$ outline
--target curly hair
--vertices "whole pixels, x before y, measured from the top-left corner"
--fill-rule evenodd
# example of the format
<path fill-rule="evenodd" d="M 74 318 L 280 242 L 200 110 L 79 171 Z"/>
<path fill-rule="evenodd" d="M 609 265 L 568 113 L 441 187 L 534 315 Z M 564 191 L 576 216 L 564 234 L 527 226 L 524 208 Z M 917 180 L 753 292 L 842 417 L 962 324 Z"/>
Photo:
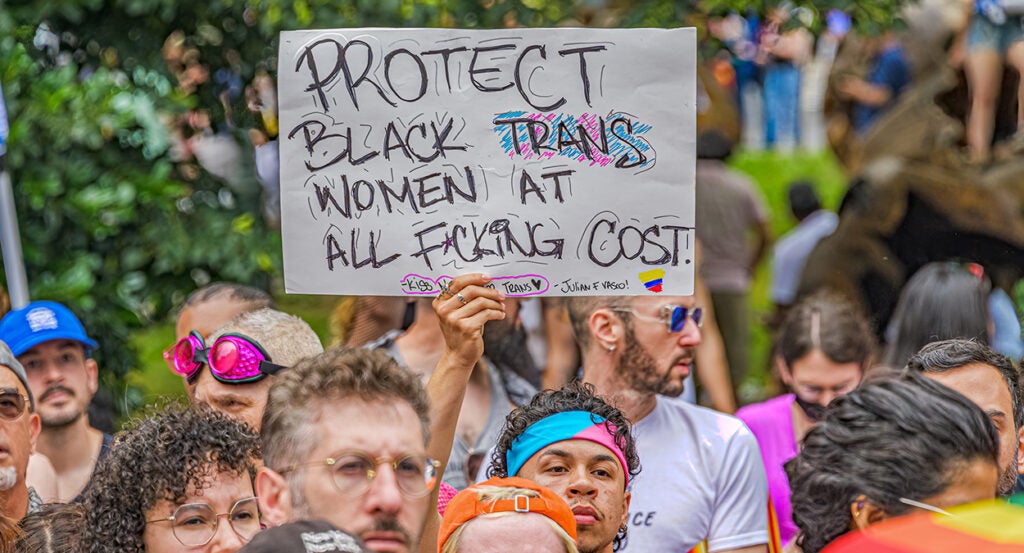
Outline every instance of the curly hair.
<path fill-rule="evenodd" d="M 531 425 L 549 416 L 566 411 L 585 411 L 602 417 L 616 427 L 614 441 L 622 450 L 628 466 L 625 467 L 631 480 L 642 471 L 634 437 L 631 431 L 632 424 L 618 409 L 612 406 L 596 395 L 593 385 L 576 380 L 557 390 L 547 390 L 537 393 L 528 404 L 515 409 L 506 417 L 506 421 L 491 457 L 491 464 L 487 471 L 489 477 L 507 477 L 516 475 L 509 475 L 506 456 L 514 441 Z M 618 551 L 625 539 L 625 533 L 619 533 L 613 543 L 613 550 Z"/>
<path fill-rule="evenodd" d="M 910 508 L 899 499 L 921 500 L 941 493 L 952 484 L 965 465 L 980 460 L 998 468 L 998 435 L 988 416 L 972 402 L 958 393 L 916 373 L 888 374 L 869 380 L 858 389 L 831 402 L 825 420 L 807 432 L 800 454 L 785 465 L 792 491 L 793 520 L 801 531 L 797 542 L 805 553 L 816 553 L 850 529 L 852 520 L 850 506 L 861 495 L 890 516 L 904 514 Z"/>
<path fill-rule="evenodd" d="M 93 553 L 141 553 L 145 551 L 143 535 L 146 525 L 146 514 L 158 501 L 184 502 L 189 491 L 204 489 L 208 478 L 219 473 L 254 478 L 260 453 L 258 435 L 243 423 L 211 409 L 173 405 L 169 405 L 135 422 L 117 437 L 111 451 L 99 465 L 83 500 L 86 511 L 86 551 Z"/>

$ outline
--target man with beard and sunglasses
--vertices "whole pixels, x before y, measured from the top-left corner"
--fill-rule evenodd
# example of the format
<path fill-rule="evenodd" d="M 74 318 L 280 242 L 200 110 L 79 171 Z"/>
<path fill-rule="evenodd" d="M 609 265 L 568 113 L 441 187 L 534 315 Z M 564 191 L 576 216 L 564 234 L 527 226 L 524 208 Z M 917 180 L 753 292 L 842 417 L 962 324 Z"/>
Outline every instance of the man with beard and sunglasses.
<path fill-rule="evenodd" d="M 973 340 L 952 339 L 929 343 L 909 359 L 906 370 L 918 372 L 958 392 L 973 402 L 989 415 L 998 432 L 1000 446 L 999 453 L 1000 471 L 997 492 L 1001 497 L 1013 494 L 1019 475 L 1024 474 L 1024 392 L 1020 372 L 1010 359 Z"/>
<path fill-rule="evenodd" d="M 87 488 L 97 466 L 110 450 L 112 437 L 92 427 L 89 422 L 88 407 L 98 388 L 98 365 L 90 356 L 90 351 L 98 346 L 86 333 L 79 319 L 64 305 L 50 301 L 35 301 L 20 309 L 9 312 L 0 323 L 0 340 L 6 342 L 25 369 L 30 389 L 37 400 L 36 408 L 42 427 L 36 450 L 48 458 L 56 471 L 58 499 L 62 502 L 78 501 Z"/>
<path fill-rule="evenodd" d="M 756 440 L 744 424 L 736 418 L 686 403 L 679 398 L 701 339 L 702 311 L 693 296 L 651 296 L 633 297 L 577 297 L 569 299 L 569 313 L 581 350 L 584 381 L 593 385 L 597 394 L 621 411 L 632 422 L 637 451 L 643 460 L 644 472 L 629 484 L 632 496 L 627 521 L 628 539 L 620 550 L 635 552 L 659 551 L 683 553 L 703 544 L 710 553 L 738 552 L 751 553 L 766 552 L 769 539 L 767 484 Z"/>
<path fill-rule="evenodd" d="M 620 411 L 597 396 L 592 386 L 575 381 L 559 389 L 540 392 L 527 404 L 510 412 L 492 455 L 488 474 L 501 477 L 521 477 L 549 488 L 568 502 L 576 521 L 578 551 L 582 553 L 609 553 L 616 550 L 626 541 L 628 514 L 631 498 L 628 485 L 640 472 L 640 462 L 629 422 Z"/>

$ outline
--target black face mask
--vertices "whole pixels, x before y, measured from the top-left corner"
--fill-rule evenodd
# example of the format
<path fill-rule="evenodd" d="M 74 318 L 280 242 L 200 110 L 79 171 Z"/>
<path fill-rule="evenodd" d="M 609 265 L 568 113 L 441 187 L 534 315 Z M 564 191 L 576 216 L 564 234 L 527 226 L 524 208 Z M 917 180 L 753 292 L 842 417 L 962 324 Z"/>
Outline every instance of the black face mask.
<path fill-rule="evenodd" d="M 821 405 L 821 404 L 808 402 L 799 397 L 799 395 L 795 395 L 795 400 L 797 404 L 801 409 L 807 418 L 812 422 L 817 423 L 823 420 L 826 412 L 826 406 Z"/>

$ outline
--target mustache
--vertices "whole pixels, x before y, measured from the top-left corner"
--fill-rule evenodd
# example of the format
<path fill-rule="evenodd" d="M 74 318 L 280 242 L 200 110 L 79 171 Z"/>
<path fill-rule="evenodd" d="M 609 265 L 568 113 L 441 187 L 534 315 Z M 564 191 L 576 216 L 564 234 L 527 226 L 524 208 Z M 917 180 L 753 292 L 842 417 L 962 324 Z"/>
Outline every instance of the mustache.
<path fill-rule="evenodd" d="M 75 394 L 71 389 L 59 384 L 55 384 L 47 389 L 39 398 L 40 402 L 45 400 L 52 395 L 59 392 L 62 392 L 70 396 L 74 396 Z"/>
<path fill-rule="evenodd" d="M 399 524 L 396 518 L 389 516 L 375 519 L 374 523 L 370 531 L 377 532 L 393 532 L 401 534 L 406 543 L 412 543 L 412 536 L 404 527 Z"/>

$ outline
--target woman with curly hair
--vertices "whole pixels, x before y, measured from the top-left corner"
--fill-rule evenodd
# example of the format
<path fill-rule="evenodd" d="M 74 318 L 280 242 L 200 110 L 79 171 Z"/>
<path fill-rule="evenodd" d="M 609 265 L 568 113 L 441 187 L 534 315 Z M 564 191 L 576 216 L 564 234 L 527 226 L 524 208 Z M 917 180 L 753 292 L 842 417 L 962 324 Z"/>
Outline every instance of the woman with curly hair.
<path fill-rule="evenodd" d="M 172 406 L 138 421 L 117 437 L 112 451 L 99 467 L 84 501 L 86 512 L 86 551 L 93 553 L 167 553 L 171 552 L 226 553 L 237 551 L 260 530 L 259 513 L 253 486 L 259 452 L 257 435 L 244 424 L 213 410 Z"/>
<path fill-rule="evenodd" d="M 795 543 L 806 553 L 817 553 L 842 534 L 867 527 L 884 519 L 920 510 L 941 512 L 955 505 L 994 497 L 999 474 L 997 431 L 987 415 L 970 400 L 950 389 L 914 372 L 899 376 L 887 375 L 872 377 L 858 389 L 831 402 L 823 421 L 807 432 L 800 455 L 785 465 L 792 488 L 793 519 L 801 531 Z"/>

